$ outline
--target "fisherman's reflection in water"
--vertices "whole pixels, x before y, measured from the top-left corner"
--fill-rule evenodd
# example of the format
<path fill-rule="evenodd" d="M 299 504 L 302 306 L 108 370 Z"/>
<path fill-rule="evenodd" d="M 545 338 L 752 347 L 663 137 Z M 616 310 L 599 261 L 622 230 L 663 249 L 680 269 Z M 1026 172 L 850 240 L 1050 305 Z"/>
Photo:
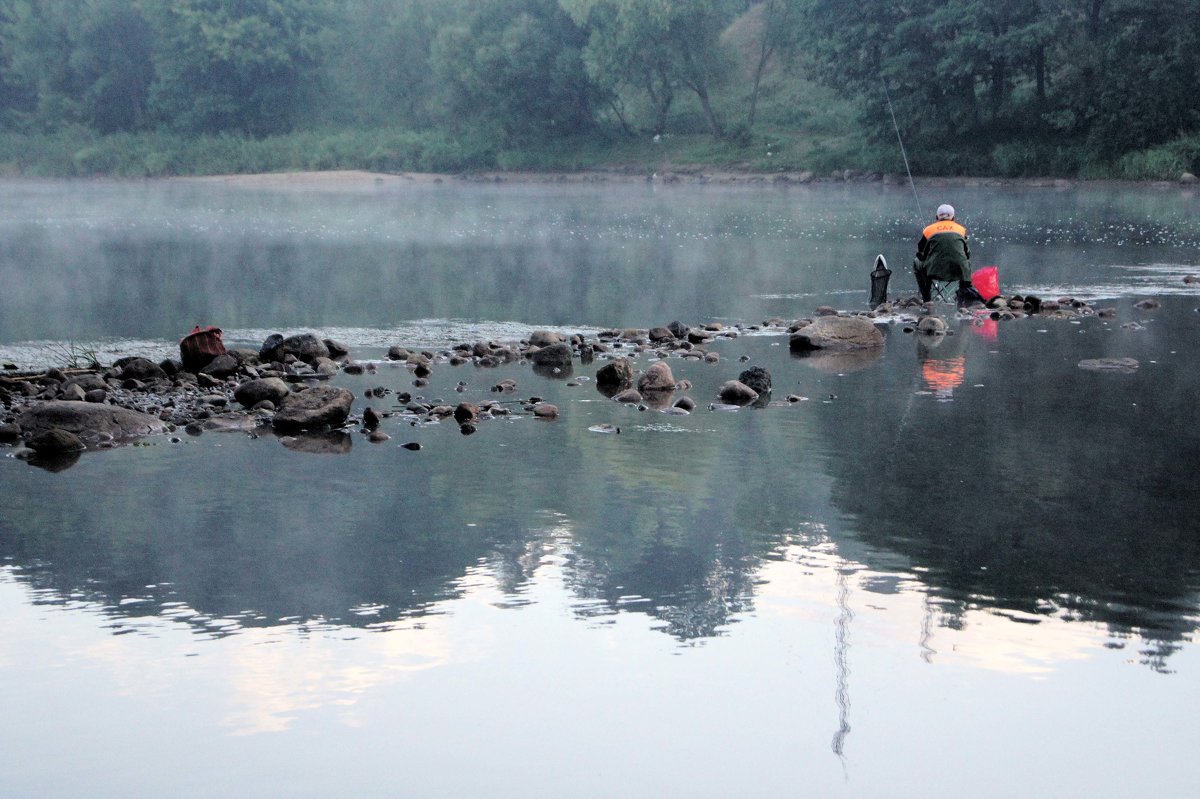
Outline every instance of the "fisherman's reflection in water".
<path fill-rule="evenodd" d="M 933 334 L 917 334 L 917 353 L 921 366 L 921 377 L 926 390 L 930 392 L 941 402 L 952 402 L 954 390 L 960 387 L 964 382 L 966 361 L 966 336 L 950 332 Z"/>
<path fill-rule="evenodd" d="M 966 355 L 969 339 L 980 339 L 987 345 L 997 341 L 999 331 L 998 322 L 986 316 L 980 316 L 962 324 L 958 330 L 917 335 L 917 353 L 921 366 L 921 376 L 925 389 L 934 395 L 938 401 L 952 401 L 954 392 L 965 380 Z"/>

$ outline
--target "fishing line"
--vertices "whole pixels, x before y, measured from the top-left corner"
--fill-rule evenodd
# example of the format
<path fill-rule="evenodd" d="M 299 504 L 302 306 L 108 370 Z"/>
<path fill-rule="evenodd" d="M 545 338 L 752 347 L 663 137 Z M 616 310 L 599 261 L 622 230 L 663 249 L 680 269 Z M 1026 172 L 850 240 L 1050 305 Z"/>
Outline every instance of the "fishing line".
<path fill-rule="evenodd" d="M 918 213 L 918 218 L 925 218 L 920 201 L 918 197 L 909 163 L 890 96 L 886 82 L 881 74 L 880 79 L 899 144 L 902 156 L 914 198 Z"/>

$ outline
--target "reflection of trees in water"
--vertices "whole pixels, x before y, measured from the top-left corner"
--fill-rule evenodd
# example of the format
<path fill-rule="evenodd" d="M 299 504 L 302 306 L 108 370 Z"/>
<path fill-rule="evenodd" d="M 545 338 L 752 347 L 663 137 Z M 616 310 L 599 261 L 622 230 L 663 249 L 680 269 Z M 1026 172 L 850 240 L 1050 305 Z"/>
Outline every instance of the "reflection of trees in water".
<path fill-rule="evenodd" d="M 1070 340 L 1060 330 L 1046 357 L 1034 357 L 1018 345 L 987 353 L 974 347 L 963 327 L 951 357 L 966 356 L 966 386 L 981 382 L 983 388 L 954 390 L 952 403 L 916 393 L 929 390 L 918 370 L 954 339 L 931 351 L 896 337 L 890 359 L 901 366 L 877 369 L 841 418 L 817 417 L 844 455 L 831 461 L 836 506 L 857 517 L 860 537 L 869 544 L 903 553 L 920 566 L 938 607 L 938 624 L 954 629 L 970 609 L 993 607 L 1107 625 L 1116 635 L 1133 631 L 1148 642 L 1142 661 L 1156 668 L 1193 631 L 1200 550 L 1188 509 L 1191 477 L 1179 465 L 1197 462 L 1200 452 L 1196 435 L 1177 428 L 1198 379 L 1180 369 L 1146 371 L 1136 380 L 1103 380 L 1076 368 Z M 898 348 L 916 346 L 916 358 Z"/>
<path fill-rule="evenodd" d="M 834 656 L 836 671 L 835 701 L 839 711 L 839 725 L 831 744 L 832 751 L 840 757 L 844 757 L 845 741 L 851 730 L 849 722 L 850 701 L 849 696 L 849 668 L 850 624 L 855 616 L 849 606 L 849 585 L 847 577 L 852 570 L 843 565 L 837 568 L 837 605 L 839 612 L 835 625 L 835 645 Z"/>
<path fill-rule="evenodd" d="M 598 600 L 601 605 L 583 604 L 576 610 L 582 616 L 597 616 L 625 610 L 646 613 L 665 622 L 664 631 L 682 641 L 717 636 L 734 615 L 750 609 L 752 605 L 751 571 L 755 563 L 726 551 L 740 549 L 741 543 L 733 538 L 722 541 L 675 540 L 669 541 L 658 538 L 644 543 L 637 560 L 617 568 L 610 558 L 571 557 L 568 566 L 572 591 L 582 599 Z"/>

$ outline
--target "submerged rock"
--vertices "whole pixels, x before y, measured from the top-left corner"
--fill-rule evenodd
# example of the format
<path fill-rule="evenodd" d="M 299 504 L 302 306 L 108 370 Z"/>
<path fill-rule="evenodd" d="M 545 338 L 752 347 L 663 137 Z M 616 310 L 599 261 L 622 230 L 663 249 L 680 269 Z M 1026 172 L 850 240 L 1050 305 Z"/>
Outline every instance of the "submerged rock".
<path fill-rule="evenodd" d="M 1092 371 L 1102 371 L 1124 373 L 1128 374 L 1136 372 L 1141 365 L 1136 359 L 1124 357 L 1125 358 L 1109 358 L 1087 359 L 1083 360 L 1078 363 L 1079 368 Z"/>
<path fill-rule="evenodd" d="M 279 440 L 285 448 L 296 451 L 313 454 L 347 454 L 351 451 L 353 442 L 352 437 L 344 431 L 330 431 L 317 433 L 305 433 L 297 435 L 280 436 Z"/>

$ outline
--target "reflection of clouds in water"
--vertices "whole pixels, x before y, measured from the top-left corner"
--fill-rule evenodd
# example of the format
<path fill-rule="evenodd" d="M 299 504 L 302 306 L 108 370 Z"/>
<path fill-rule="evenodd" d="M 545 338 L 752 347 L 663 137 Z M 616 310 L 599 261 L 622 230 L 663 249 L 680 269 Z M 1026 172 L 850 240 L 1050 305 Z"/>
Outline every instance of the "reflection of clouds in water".
<path fill-rule="evenodd" d="M 239 636 L 227 655 L 225 666 L 229 673 L 230 709 L 222 723 L 238 736 L 289 729 L 297 714 L 329 706 L 341 707 L 341 722 L 357 727 L 352 708 L 362 696 L 381 685 L 399 682 L 412 673 L 445 665 L 453 660 L 450 643 L 434 624 L 424 624 L 420 630 L 398 629 L 360 637 L 351 647 L 334 635 L 306 637 L 301 646 L 285 639 L 278 628 L 248 631 Z"/>
<path fill-rule="evenodd" d="M 836 552 L 792 546 L 783 560 L 765 563 L 758 576 L 760 580 L 755 604 L 758 617 L 796 617 L 834 625 L 831 606 L 844 587 L 856 609 L 848 624 L 873 638 L 884 637 L 905 646 L 911 638 L 913 656 L 944 665 L 955 664 L 975 669 L 1032 677 L 1046 676 L 1066 662 L 1082 660 L 1103 652 L 1110 637 L 1102 625 L 1082 623 L 1055 616 L 976 607 L 955 613 L 953 627 L 938 618 L 943 602 L 929 596 L 927 585 L 914 574 L 880 572 L 853 561 L 842 560 Z M 885 586 L 885 590 L 872 590 L 877 583 Z"/>

